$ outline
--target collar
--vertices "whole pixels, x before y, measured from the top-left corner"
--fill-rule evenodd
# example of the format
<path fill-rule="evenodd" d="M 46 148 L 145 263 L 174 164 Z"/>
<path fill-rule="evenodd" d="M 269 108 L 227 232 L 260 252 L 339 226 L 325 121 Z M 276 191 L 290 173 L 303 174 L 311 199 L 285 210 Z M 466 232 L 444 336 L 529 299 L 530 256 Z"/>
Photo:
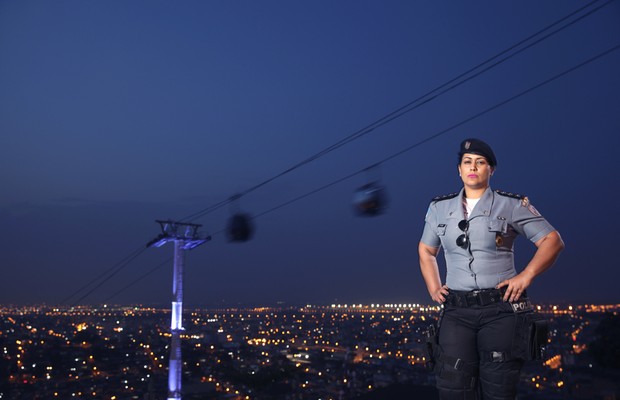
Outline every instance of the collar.
<path fill-rule="evenodd" d="M 494 201 L 494 193 L 489 186 L 485 191 L 475 207 L 472 213 L 469 217 L 468 220 L 481 216 L 490 216 Z M 457 196 L 451 199 L 447 200 L 448 204 L 448 215 L 452 218 L 456 218 L 460 220 L 464 219 L 463 203 L 464 199 L 464 188 L 462 188 Z"/>
<path fill-rule="evenodd" d="M 489 186 L 487 188 L 478 202 L 468 219 L 470 220 L 476 217 L 483 216 L 490 216 L 494 201 L 494 193 Z M 462 191 L 464 192 L 464 188 Z"/>

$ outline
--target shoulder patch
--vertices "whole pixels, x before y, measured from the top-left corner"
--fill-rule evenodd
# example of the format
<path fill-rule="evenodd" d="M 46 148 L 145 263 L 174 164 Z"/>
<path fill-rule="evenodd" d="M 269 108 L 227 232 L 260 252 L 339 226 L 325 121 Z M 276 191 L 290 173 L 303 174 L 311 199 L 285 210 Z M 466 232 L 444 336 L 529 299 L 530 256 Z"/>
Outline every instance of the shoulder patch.
<path fill-rule="evenodd" d="M 455 192 L 457 193 L 452 193 L 450 194 L 437 196 L 432 199 L 432 202 L 434 202 L 451 199 L 457 197 L 459 194 L 459 192 Z"/>
<path fill-rule="evenodd" d="M 495 190 L 495 193 L 507 197 L 518 199 L 520 200 L 527 199 L 527 197 L 519 194 L 507 192 L 499 190 Z"/>

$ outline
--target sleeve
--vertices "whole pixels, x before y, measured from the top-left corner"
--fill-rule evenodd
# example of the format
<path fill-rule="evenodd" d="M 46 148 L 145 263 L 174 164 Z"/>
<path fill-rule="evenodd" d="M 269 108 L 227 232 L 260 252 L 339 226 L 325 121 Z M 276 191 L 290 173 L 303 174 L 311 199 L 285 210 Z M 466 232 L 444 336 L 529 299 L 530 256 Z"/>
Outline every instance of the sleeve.
<path fill-rule="evenodd" d="M 536 209 L 529 201 L 526 197 L 517 203 L 513 210 L 512 217 L 512 225 L 515 230 L 533 242 L 535 242 L 552 232 L 556 230 Z"/>
<path fill-rule="evenodd" d="M 436 207 L 434 203 L 431 203 L 428 209 L 425 219 L 425 223 L 423 232 L 420 241 L 425 244 L 432 247 L 436 248 L 440 247 L 441 243 L 438 235 L 436 229 L 437 229 L 436 216 Z"/>

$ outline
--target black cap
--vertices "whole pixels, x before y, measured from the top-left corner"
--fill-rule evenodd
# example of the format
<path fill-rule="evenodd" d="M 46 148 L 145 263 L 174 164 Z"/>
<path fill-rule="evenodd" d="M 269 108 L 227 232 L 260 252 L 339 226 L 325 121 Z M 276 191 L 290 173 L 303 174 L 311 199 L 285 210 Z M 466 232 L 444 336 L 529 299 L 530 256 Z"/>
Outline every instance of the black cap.
<path fill-rule="evenodd" d="M 460 163 L 463 155 L 467 153 L 480 155 L 486 158 L 490 165 L 494 167 L 498 164 L 494 153 L 490 146 L 486 143 L 481 140 L 473 138 L 470 138 L 463 141 L 460 146 L 460 150 L 458 154 Z"/>

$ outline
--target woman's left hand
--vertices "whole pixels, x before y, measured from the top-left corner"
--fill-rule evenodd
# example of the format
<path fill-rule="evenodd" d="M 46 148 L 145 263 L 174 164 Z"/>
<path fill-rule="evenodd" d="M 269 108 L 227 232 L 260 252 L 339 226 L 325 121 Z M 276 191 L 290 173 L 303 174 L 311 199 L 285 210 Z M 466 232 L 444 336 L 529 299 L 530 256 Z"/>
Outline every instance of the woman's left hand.
<path fill-rule="evenodd" d="M 506 286 L 506 291 L 502 300 L 512 302 L 517 301 L 526 289 L 528 287 L 529 287 L 533 279 L 531 275 L 525 271 L 522 271 L 521 273 L 511 278 L 503 281 L 495 288 L 499 289 Z"/>
<path fill-rule="evenodd" d="M 549 268 L 550 268 L 564 247 L 564 244 L 558 232 L 554 231 L 535 242 L 537 248 L 536 252 L 524 270 L 520 273 L 512 278 L 502 281 L 496 288 L 506 287 L 506 292 L 502 300 L 512 302 L 518 300 L 528 286 L 529 287 L 534 278 Z"/>

